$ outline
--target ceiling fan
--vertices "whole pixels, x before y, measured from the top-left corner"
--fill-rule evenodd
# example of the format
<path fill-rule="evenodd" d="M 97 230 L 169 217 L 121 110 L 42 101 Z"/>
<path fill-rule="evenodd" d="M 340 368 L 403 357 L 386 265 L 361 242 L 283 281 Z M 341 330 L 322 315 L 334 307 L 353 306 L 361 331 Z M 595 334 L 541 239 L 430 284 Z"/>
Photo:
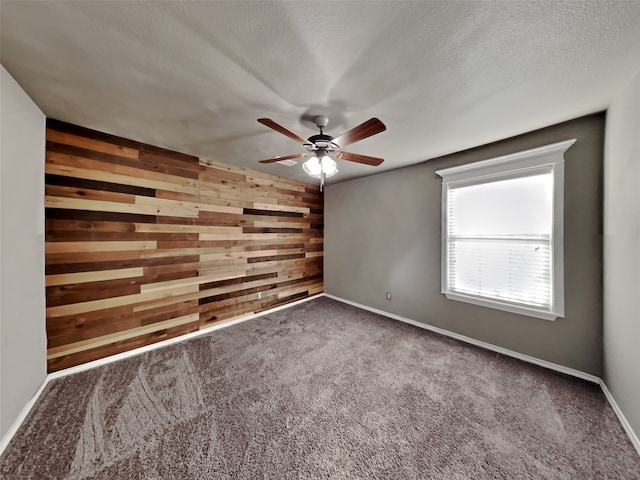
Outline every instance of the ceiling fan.
<path fill-rule="evenodd" d="M 321 132 L 305 139 L 273 121 L 267 118 L 258 119 L 258 122 L 284 135 L 305 146 L 306 152 L 261 160 L 260 163 L 273 163 L 313 155 L 302 165 L 305 172 L 314 178 L 320 178 L 321 190 L 324 183 L 324 179 L 335 175 L 338 171 L 336 163 L 330 155 L 338 159 L 374 166 L 380 165 L 384 160 L 380 158 L 342 151 L 342 148 L 386 130 L 386 126 L 377 118 L 372 118 L 335 138 L 323 132 L 329 121 L 327 116 L 322 115 L 314 117 L 314 122 Z"/>

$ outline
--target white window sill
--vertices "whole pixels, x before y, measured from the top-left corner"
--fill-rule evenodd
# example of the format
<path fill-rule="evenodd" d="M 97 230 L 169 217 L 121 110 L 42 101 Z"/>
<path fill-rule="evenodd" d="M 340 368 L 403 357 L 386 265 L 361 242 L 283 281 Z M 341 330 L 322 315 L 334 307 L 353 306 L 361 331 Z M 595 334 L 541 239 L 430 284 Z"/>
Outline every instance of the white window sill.
<path fill-rule="evenodd" d="M 551 321 L 563 316 L 562 314 L 554 312 L 540 310 L 523 306 L 500 302 L 496 300 L 492 300 L 450 292 L 443 292 L 448 299 L 472 304 L 495 309 Z"/>

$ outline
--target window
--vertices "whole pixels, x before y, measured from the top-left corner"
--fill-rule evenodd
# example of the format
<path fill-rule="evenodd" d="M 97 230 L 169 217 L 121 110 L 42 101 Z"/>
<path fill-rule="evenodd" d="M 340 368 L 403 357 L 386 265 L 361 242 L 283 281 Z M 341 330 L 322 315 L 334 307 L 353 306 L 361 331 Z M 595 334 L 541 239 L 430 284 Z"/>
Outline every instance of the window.
<path fill-rule="evenodd" d="M 493 159 L 437 171 L 442 178 L 442 293 L 451 299 L 550 320 L 564 316 L 563 253 L 563 200 L 564 152 L 574 143 L 575 139 Z"/>

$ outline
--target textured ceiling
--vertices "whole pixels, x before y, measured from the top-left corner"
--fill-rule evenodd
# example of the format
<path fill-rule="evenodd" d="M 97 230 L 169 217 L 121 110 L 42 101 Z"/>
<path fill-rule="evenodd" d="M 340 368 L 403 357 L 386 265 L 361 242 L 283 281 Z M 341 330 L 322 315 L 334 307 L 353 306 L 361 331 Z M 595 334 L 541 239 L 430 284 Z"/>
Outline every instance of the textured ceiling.
<path fill-rule="evenodd" d="M 579 2 L 164 2 L 1 2 L 1 62 L 46 114 L 51 117 L 206 158 L 308 181 L 300 166 L 260 165 L 258 159 L 300 152 L 301 146 L 255 121 L 267 116 L 302 136 L 316 134 L 305 120 L 309 115 L 326 114 L 331 118 L 327 133 L 335 136 L 375 115 L 386 123 L 388 131 L 348 147 L 349 151 L 386 158 L 383 165 L 376 168 L 339 161 L 340 173 L 329 181 L 339 181 L 407 165 L 521 133 L 604 109 L 640 66 L 640 2 L 601 1 Z"/>

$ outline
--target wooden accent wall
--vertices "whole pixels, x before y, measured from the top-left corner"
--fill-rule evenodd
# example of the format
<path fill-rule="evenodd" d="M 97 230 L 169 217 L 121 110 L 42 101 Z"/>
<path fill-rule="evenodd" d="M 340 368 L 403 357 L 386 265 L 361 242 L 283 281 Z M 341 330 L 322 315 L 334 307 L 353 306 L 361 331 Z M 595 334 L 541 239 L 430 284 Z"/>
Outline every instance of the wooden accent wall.
<path fill-rule="evenodd" d="M 323 197 L 316 186 L 190 156 L 48 119 L 46 159 L 46 260 L 48 371 L 54 371 L 180 335 L 322 292 L 323 288 Z"/>

